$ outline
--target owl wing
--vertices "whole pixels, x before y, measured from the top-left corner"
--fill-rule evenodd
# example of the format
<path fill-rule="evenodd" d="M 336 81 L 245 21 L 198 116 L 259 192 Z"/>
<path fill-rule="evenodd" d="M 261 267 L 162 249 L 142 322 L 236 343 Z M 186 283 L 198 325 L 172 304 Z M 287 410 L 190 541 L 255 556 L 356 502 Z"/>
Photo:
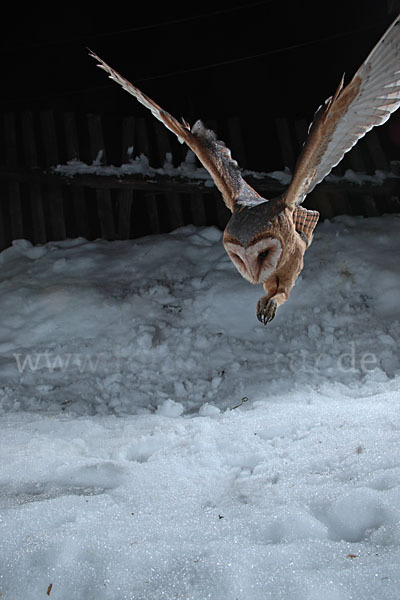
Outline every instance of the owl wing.
<path fill-rule="evenodd" d="M 98 66 L 107 72 L 110 78 L 119 84 L 126 91 L 135 97 L 143 105 L 151 111 L 154 116 L 176 135 L 181 143 L 185 142 L 196 155 L 202 164 L 210 174 L 223 197 L 226 206 L 233 212 L 237 204 L 245 206 L 253 206 L 268 201 L 263 198 L 242 178 L 239 166 L 231 156 L 230 151 L 222 141 L 218 140 L 214 132 L 206 128 L 201 121 L 197 121 L 192 128 L 185 122 L 181 123 L 112 68 L 93 52 L 89 51 L 90 55 L 98 62 Z"/>
<path fill-rule="evenodd" d="M 286 204 L 292 208 L 301 203 L 314 188 L 358 141 L 362 137 L 375 126 L 383 124 L 400 105 L 400 15 L 399 15 L 363 63 L 347 86 L 343 88 L 343 77 L 333 97 L 329 98 L 318 110 L 309 131 L 308 137 L 297 162 L 293 177 L 286 194 Z"/>

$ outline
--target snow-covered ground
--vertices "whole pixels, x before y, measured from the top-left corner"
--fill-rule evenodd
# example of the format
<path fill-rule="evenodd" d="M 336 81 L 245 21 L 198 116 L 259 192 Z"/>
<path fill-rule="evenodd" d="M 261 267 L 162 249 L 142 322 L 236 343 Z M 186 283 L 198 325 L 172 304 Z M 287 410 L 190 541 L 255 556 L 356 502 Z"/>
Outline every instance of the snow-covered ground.
<path fill-rule="evenodd" d="M 302 274 L 289 301 L 265 329 L 256 319 L 255 308 L 263 288 L 252 286 L 240 277 L 224 252 L 218 229 L 186 227 L 169 234 L 122 242 L 73 240 L 36 247 L 21 239 L 0 255 L 0 600 L 208 600 L 398 600 L 400 585 L 400 214 L 371 219 L 342 217 L 319 225 Z"/>

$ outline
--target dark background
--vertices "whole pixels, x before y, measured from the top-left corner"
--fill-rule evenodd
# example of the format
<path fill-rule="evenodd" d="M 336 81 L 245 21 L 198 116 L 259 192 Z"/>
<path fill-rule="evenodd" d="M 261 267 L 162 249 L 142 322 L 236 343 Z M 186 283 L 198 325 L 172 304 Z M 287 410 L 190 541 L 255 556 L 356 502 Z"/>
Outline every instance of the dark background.
<path fill-rule="evenodd" d="M 256 148 L 250 167 L 260 170 L 283 167 L 269 156 L 267 165 L 263 153 L 271 135 L 270 130 L 274 117 L 305 118 L 311 120 L 314 112 L 325 99 L 333 93 L 344 71 L 350 79 L 400 9 L 399 0 L 350 0 L 346 2 L 327 2 L 278 0 L 253 2 L 228 1 L 155 4 L 151 2 L 107 3 L 107 8 L 93 4 L 72 5 L 64 2 L 52 7 L 30 4 L 23 8 L 16 6 L 8 18 L 1 42 L 2 76 L 1 112 L 50 109 L 80 113 L 129 114 L 143 116 L 147 111 L 107 77 L 87 54 L 87 46 L 177 117 L 182 116 L 191 123 L 199 117 L 205 120 L 239 116 L 246 136 Z M 396 158 L 400 144 L 400 116 L 394 115 L 384 127 L 391 144 L 391 158 Z"/>

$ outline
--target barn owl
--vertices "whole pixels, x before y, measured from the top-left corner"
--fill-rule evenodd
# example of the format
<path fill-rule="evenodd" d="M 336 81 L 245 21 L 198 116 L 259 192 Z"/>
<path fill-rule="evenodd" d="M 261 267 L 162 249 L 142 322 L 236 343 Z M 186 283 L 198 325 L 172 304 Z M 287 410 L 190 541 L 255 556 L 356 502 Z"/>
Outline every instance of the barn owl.
<path fill-rule="evenodd" d="M 279 306 L 287 300 L 303 267 L 303 257 L 312 240 L 313 231 L 318 221 L 319 213 L 301 207 L 303 200 L 356 143 L 362 137 L 375 126 L 383 124 L 400 105 L 400 19 L 399 15 L 346 86 L 342 78 L 334 94 L 317 110 L 288 188 L 281 196 L 270 199 L 263 198 L 243 179 L 239 166 L 224 143 L 216 138 L 215 133 L 198 121 L 191 127 L 185 121 L 181 123 L 133 85 L 94 53 L 89 53 L 116 83 L 132 95 L 172 132 L 195 153 L 201 163 L 209 172 L 232 214 L 223 234 L 223 244 L 227 253 L 240 274 L 252 284 L 263 284 L 265 294 L 257 303 L 256 316 L 265 325 L 273 319 Z"/>

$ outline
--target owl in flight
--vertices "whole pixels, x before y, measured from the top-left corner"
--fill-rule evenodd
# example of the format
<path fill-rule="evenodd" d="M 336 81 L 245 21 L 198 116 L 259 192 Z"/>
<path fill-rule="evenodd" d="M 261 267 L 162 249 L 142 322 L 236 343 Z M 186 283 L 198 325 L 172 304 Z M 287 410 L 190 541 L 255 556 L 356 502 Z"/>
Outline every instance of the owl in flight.
<path fill-rule="evenodd" d="M 223 234 L 223 244 L 228 255 L 242 276 L 253 284 L 263 284 L 265 295 L 258 301 L 256 312 L 258 320 L 265 325 L 273 319 L 279 306 L 286 301 L 303 267 L 303 256 L 312 240 L 312 235 L 319 216 L 318 212 L 305 209 L 301 205 L 306 197 L 356 143 L 362 137 L 375 126 L 383 124 L 400 105 L 400 14 L 377 44 L 345 88 L 343 77 L 336 91 L 317 111 L 295 168 L 289 188 L 280 196 L 272 199 L 262 198 L 242 177 L 240 168 L 223 142 L 217 139 L 215 133 L 198 121 L 191 127 L 184 121 L 180 122 L 134 86 L 94 53 L 89 53 L 116 83 L 135 97 L 182 142 L 187 144 L 210 174 L 232 214 Z"/>

